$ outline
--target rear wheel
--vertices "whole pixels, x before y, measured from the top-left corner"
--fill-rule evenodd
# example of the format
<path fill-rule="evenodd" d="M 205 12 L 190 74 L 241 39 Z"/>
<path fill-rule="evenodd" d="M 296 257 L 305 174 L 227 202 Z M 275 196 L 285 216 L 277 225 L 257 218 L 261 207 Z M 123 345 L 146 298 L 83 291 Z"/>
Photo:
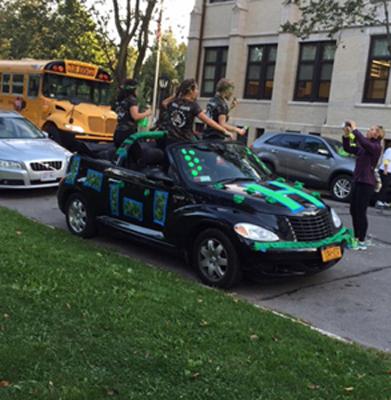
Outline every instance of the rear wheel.
<path fill-rule="evenodd" d="M 341 201 L 349 201 L 351 196 L 352 188 L 352 176 L 344 174 L 343 174 L 336 176 L 332 181 L 330 187 L 330 191 L 332 196 L 334 200 Z"/>
<path fill-rule="evenodd" d="M 196 239 L 193 248 L 193 254 L 192 256 L 193 264 L 196 268 L 201 280 L 208 285 L 223 288 L 230 288 L 238 284 L 242 277 L 242 273 L 236 249 L 227 235 L 217 229 L 207 229 L 200 234 Z"/>
<path fill-rule="evenodd" d="M 84 238 L 88 238 L 93 237 L 96 233 L 96 224 L 94 212 L 88 204 L 84 196 L 78 193 L 73 193 L 69 198 L 66 204 L 65 210 L 66 218 L 67 225 L 69 229 L 74 235 L 79 236 Z"/>

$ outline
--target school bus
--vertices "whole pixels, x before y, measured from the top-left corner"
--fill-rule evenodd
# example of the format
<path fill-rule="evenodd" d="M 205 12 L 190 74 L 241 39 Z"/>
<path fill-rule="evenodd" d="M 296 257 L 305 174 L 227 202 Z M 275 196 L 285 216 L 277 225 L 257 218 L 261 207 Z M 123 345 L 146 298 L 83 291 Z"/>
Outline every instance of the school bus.
<path fill-rule="evenodd" d="M 101 141 L 111 141 L 116 125 L 116 115 L 111 109 L 109 104 L 112 81 L 110 75 L 100 67 L 79 61 L 69 60 L 38 60 L 26 59 L 18 61 L 12 60 L 0 61 L 0 109 L 16 110 L 43 130 L 48 132 L 49 136 L 61 144 L 65 144 L 70 139 Z"/>

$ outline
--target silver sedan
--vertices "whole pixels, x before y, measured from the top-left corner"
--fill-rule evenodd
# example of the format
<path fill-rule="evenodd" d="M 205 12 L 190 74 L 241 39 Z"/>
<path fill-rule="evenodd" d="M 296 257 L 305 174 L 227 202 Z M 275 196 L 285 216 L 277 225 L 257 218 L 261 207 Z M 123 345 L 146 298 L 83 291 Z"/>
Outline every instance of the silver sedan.
<path fill-rule="evenodd" d="M 17 113 L 2 111 L 0 109 L 0 188 L 17 189 L 39 188 L 56 187 L 65 175 L 71 153 L 47 137 L 45 133 L 41 131 L 29 121 Z"/>

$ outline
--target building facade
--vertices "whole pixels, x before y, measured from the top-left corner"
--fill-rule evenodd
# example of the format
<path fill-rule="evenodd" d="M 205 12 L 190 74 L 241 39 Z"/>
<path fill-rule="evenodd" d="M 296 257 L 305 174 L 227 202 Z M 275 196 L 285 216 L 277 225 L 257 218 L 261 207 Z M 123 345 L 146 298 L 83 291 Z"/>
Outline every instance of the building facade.
<path fill-rule="evenodd" d="M 341 124 L 348 119 L 354 119 L 362 130 L 376 124 L 383 125 L 387 131 L 387 138 L 391 137 L 391 82 L 389 78 L 391 59 L 387 46 L 384 26 L 354 27 L 341 31 L 336 40 L 330 39 L 326 33 L 315 33 L 303 41 L 291 34 L 281 32 L 281 25 L 287 21 L 295 21 L 299 16 L 296 6 L 285 6 L 283 0 L 197 0 L 192 13 L 186 67 L 186 77 L 196 77 L 200 84 L 202 105 L 214 94 L 216 82 L 223 76 L 234 81 L 239 104 L 232 113 L 232 119 L 235 124 L 249 127 L 249 142 L 264 131 L 297 131 L 332 136 L 341 134 Z"/>

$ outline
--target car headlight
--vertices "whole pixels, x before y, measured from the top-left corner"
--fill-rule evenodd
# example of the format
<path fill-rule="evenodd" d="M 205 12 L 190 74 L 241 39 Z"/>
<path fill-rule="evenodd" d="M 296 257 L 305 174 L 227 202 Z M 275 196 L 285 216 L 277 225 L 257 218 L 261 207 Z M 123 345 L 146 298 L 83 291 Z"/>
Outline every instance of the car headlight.
<path fill-rule="evenodd" d="M 0 168 L 15 169 L 24 169 L 22 164 L 20 162 L 5 160 L 0 160 Z"/>
<path fill-rule="evenodd" d="M 259 226 L 247 223 L 239 223 L 234 226 L 235 232 L 244 238 L 256 241 L 271 242 L 279 241 L 279 237 L 274 233 L 266 229 Z"/>
<path fill-rule="evenodd" d="M 76 125 L 68 124 L 64 124 L 65 128 L 71 130 L 73 132 L 80 133 L 84 133 L 84 129 L 81 127 Z"/>
<path fill-rule="evenodd" d="M 334 226 L 337 228 L 340 228 L 342 226 L 342 222 L 336 211 L 332 208 L 331 209 L 331 214 Z"/>

